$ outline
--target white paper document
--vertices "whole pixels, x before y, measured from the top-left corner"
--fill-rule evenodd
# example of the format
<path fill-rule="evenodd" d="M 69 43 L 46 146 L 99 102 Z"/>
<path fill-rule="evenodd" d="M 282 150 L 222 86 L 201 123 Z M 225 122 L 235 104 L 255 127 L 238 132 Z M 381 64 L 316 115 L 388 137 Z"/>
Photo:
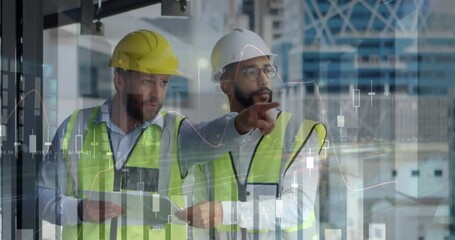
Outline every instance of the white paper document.
<path fill-rule="evenodd" d="M 96 192 L 84 191 L 84 193 L 89 200 L 94 201 L 106 201 L 114 203 L 122 207 L 123 212 L 121 216 L 119 216 L 119 225 L 163 225 L 169 223 L 185 224 L 186 223 L 177 219 L 174 214 L 182 210 L 166 196 L 161 196 L 157 194 L 151 194 L 147 192 Z"/>

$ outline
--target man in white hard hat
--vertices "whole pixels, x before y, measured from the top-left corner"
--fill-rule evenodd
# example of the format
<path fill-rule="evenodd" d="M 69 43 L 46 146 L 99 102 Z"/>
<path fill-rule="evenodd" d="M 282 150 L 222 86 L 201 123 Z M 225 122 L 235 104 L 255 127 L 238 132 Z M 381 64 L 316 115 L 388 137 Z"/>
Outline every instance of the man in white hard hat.
<path fill-rule="evenodd" d="M 192 126 L 187 119 L 176 113 L 161 111 L 168 83 L 172 75 L 182 75 L 178 69 L 178 60 L 170 43 L 159 33 L 147 30 L 139 30 L 126 35 L 115 47 L 110 63 L 114 70 L 115 95 L 103 104 L 92 108 L 78 110 L 65 120 L 55 136 L 47 156 L 43 162 L 38 182 L 39 194 L 38 198 L 40 215 L 43 219 L 63 226 L 62 239 L 187 239 L 186 226 L 166 222 L 159 224 L 152 224 L 144 220 L 144 224 L 132 222 L 127 210 L 104 198 L 105 193 L 119 193 L 154 194 L 167 197 L 180 207 L 184 207 L 184 196 L 182 185 L 188 170 L 194 163 L 209 161 L 211 156 L 220 155 L 237 144 L 237 140 L 251 129 L 259 127 L 266 133 L 270 131 L 273 123 L 266 113 L 268 109 L 278 106 L 278 102 L 253 107 L 239 114 L 230 114 L 210 122 Z M 101 192 L 99 200 L 90 198 L 94 192 Z M 125 203 L 126 194 L 122 194 L 122 204 Z"/>
<path fill-rule="evenodd" d="M 316 236 L 315 229 L 314 203 L 317 190 L 318 174 L 318 154 L 322 147 L 326 134 L 324 124 L 300 119 L 288 113 L 273 109 L 272 114 L 275 121 L 275 129 L 266 137 L 258 131 L 253 131 L 247 141 L 214 161 L 195 169 L 195 175 L 199 171 L 203 176 L 194 179 L 205 179 L 209 201 L 201 202 L 188 208 L 178 216 L 186 220 L 195 227 L 208 228 L 215 227 L 210 234 L 210 238 L 223 239 L 311 239 Z M 277 68 L 273 63 L 274 55 L 256 33 L 243 29 L 235 29 L 218 40 L 212 51 L 211 60 L 214 80 L 219 83 L 223 92 L 227 95 L 231 111 L 238 112 L 255 105 L 272 101 L 272 81 L 277 78 Z"/>

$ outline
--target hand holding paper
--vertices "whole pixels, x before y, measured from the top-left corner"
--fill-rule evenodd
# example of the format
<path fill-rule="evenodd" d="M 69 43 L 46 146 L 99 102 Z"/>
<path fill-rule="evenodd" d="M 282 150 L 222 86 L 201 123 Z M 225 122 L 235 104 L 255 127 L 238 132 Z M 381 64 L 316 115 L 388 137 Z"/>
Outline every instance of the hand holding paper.
<path fill-rule="evenodd" d="M 181 224 L 185 224 L 184 222 L 176 221 L 175 220 L 174 214 L 182 210 L 169 199 L 165 196 L 161 196 L 157 194 L 151 194 L 147 192 L 136 192 L 131 191 L 127 192 L 84 192 L 90 202 L 108 202 L 111 206 L 115 205 L 113 212 L 104 210 L 110 218 L 117 216 L 119 217 L 119 224 L 123 226 L 132 225 L 163 225 L 171 222 Z M 109 219 L 108 217 L 104 217 L 100 222 Z M 119 208 L 115 208 L 116 205 Z M 120 214 L 118 211 L 120 208 Z"/>
<path fill-rule="evenodd" d="M 81 204 L 82 210 L 79 216 L 83 221 L 98 223 L 104 222 L 105 220 L 113 218 L 118 216 L 122 214 L 122 208 L 118 205 L 111 202 L 105 201 L 92 201 L 89 199 L 84 199 Z"/>
<path fill-rule="evenodd" d="M 194 205 L 183 210 L 175 214 L 180 220 L 185 220 L 192 226 L 202 228 L 208 228 L 212 227 L 217 226 L 222 223 L 223 211 L 221 202 L 211 202 L 205 201 L 207 202 L 202 202 Z"/>

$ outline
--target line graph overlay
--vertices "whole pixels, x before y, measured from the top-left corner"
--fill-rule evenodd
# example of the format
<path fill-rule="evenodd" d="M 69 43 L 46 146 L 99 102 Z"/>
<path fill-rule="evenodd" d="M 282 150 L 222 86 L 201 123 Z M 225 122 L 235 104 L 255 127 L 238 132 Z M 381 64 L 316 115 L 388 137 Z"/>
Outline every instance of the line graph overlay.
<path fill-rule="evenodd" d="M 332 147 L 332 149 L 340 174 L 344 184 L 348 190 L 354 192 L 363 191 L 379 187 L 384 185 L 393 184 L 394 184 L 398 181 L 388 181 L 379 183 L 364 187 L 358 188 L 352 187 L 352 186 L 348 184 L 347 178 L 347 174 L 342 170 L 339 159 L 338 154 L 338 153 L 335 147 Z M 284 83 L 280 76 L 278 74 L 277 76 L 281 82 L 282 85 L 285 86 L 290 84 L 294 85 L 301 84 L 313 84 L 314 86 L 315 91 L 317 99 L 321 108 L 322 113 L 323 112 L 327 112 L 323 103 L 322 100 L 319 90 L 319 86 L 317 85 L 315 81 L 310 81 L 294 82 Z M 333 137 L 331 130 L 327 127 L 328 140 L 333 143 L 334 142 Z M 323 118 L 323 123 L 327 126 L 329 126 L 329 122 L 327 118 L 327 115 L 324 114 L 322 118 Z"/>

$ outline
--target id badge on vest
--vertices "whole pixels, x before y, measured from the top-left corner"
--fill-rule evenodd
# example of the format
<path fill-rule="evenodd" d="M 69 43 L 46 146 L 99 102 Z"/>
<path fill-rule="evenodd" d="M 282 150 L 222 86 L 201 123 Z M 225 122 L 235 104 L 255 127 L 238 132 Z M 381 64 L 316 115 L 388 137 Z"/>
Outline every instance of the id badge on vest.
<path fill-rule="evenodd" d="M 127 168 L 122 169 L 122 175 L 121 188 L 125 190 L 141 191 L 150 192 L 158 192 L 159 169 L 147 168 L 129 167 L 125 167 Z"/>

